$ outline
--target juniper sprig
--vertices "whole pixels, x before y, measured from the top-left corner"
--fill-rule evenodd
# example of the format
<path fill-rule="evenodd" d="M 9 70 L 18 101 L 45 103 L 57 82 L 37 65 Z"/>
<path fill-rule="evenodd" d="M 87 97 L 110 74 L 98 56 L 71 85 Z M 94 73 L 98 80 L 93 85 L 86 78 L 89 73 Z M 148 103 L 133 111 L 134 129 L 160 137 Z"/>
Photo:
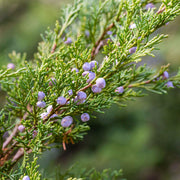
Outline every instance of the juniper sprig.
<path fill-rule="evenodd" d="M 122 105 L 128 100 L 133 98 L 142 96 L 149 91 L 161 94 L 166 92 L 171 88 L 180 87 L 180 70 L 176 76 L 169 76 L 168 71 L 169 64 L 162 67 L 158 70 L 148 67 L 146 64 L 142 65 L 137 64 L 142 60 L 142 57 L 149 55 L 154 57 L 153 53 L 157 46 L 168 35 L 160 34 L 152 34 L 158 29 L 174 19 L 180 12 L 180 5 L 179 0 L 167 0 L 159 1 L 160 5 L 156 1 L 138 0 L 110 0 L 100 1 L 77 0 L 72 6 L 68 6 L 63 10 L 61 19 L 56 22 L 54 30 L 48 29 L 42 37 L 43 41 L 39 45 L 33 61 L 28 61 L 25 55 L 21 55 L 14 52 L 10 55 L 12 63 L 0 71 L 1 72 L 0 79 L 1 88 L 7 92 L 7 102 L 0 114 L 0 133 L 1 137 L 0 158 L 0 176 L 4 178 L 20 158 L 31 153 L 35 155 L 39 154 L 48 149 L 56 147 L 62 147 L 66 150 L 66 144 L 70 143 L 74 144 L 80 141 L 89 129 L 88 122 L 93 112 L 101 112 L 115 103 Z M 26 179 L 33 176 L 32 174 L 25 174 L 20 177 Z M 11 135 L 4 140 L 2 138 L 3 134 L 7 132 Z M 28 170 L 29 173 L 35 173 L 37 172 Z"/>

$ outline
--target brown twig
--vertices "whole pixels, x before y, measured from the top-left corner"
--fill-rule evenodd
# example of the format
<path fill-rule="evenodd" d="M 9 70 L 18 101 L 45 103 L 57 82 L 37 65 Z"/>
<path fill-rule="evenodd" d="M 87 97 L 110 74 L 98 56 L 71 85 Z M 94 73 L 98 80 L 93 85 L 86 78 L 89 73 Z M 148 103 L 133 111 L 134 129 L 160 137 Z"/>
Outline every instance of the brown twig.
<path fill-rule="evenodd" d="M 114 27 L 115 24 L 113 23 L 111 23 L 104 31 L 98 40 L 95 44 L 92 50 L 91 55 L 91 60 L 94 59 L 95 56 L 97 51 L 97 48 L 101 42 L 104 38 L 104 37 L 109 30 Z"/>
<path fill-rule="evenodd" d="M 167 7 L 163 7 L 163 8 L 158 10 L 157 13 L 157 14 L 161 14 L 166 8 Z"/>

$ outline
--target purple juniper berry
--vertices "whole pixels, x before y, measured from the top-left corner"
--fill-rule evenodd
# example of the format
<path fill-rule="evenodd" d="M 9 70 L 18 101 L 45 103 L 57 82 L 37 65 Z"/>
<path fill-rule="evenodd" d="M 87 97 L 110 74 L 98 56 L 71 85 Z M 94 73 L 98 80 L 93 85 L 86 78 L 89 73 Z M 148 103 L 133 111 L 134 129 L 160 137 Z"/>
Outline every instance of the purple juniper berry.
<path fill-rule="evenodd" d="M 130 25 L 129 28 L 131 29 L 135 29 L 136 28 L 136 24 L 134 23 Z"/>
<path fill-rule="evenodd" d="M 68 116 L 64 117 L 61 121 L 62 128 L 63 127 L 69 127 L 73 122 L 73 118 L 71 116 Z"/>
<path fill-rule="evenodd" d="M 15 69 L 15 65 L 13 63 L 9 63 L 8 62 L 7 69 Z"/>
<path fill-rule="evenodd" d="M 71 72 L 72 70 L 72 72 L 75 71 L 76 71 L 77 74 L 79 71 L 77 68 L 72 68 Z"/>
<path fill-rule="evenodd" d="M 106 84 L 106 82 L 104 78 L 98 78 L 96 81 L 96 83 L 97 87 L 101 88 L 105 88 Z"/>
<path fill-rule="evenodd" d="M 20 132 L 24 132 L 25 130 L 25 126 L 21 125 L 20 126 L 19 124 L 18 129 Z"/>
<path fill-rule="evenodd" d="M 170 88 L 174 88 L 174 86 L 172 82 L 170 81 L 169 80 L 166 84 L 167 87 Z"/>
<path fill-rule="evenodd" d="M 96 66 L 94 65 L 98 66 L 98 62 L 94 60 L 89 63 L 90 64 L 91 70 Z"/>
<path fill-rule="evenodd" d="M 63 43 L 68 45 L 72 43 L 72 40 L 69 36 L 66 41 Z"/>
<path fill-rule="evenodd" d="M 112 35 L 114 33 L 111 31 L 107 31 L 107 35 Z"/>
<path fill-rule="evenodd" d="M 155 5 L 152 3 L 148 3 L 145 8 L 146 8 L 146 10 L 150 9 L 155 8 Z"/>
<path fill-rule="evenodd" d="M 45 97 L 45 93 L 41 91 L 39 92 L 38 93 L 38 101 L 40 101 L 44 99 Z"/>
<path fill-rule="evenodd" d="M 96 85 L 93 85 L 92 88 L 93 93 L 99 93 L 103 90 Z"/>
<path fill-rule="evenodd" d="M 88 113 L 83 113 L 81 116 L 81 120 L 84 122 L 91 120 L 90 119 L 90 117 Z"/>
<path fill-rule="evenodd" d="M 73 92 L 71 88 L 69 91 L 68 89 L 68 93 L 70 96 L 73 95 Z"/>
<path fill-rule="evenodd" d="M 65 97 L 61 96 L 57 98 L 57 104 L 61 105 L 65 105 L 67 100 L 66 99 Z"/>
<path fill-rule="evenodd" d="M 47 104 L 43 101 L 39 101 L 36 103 L 37 107 L 44 108 L 46 105 Z"/>
<path fill-rule="evenodd" d="M 84 71 L 89 71 L 91 68 L 90 64 L 87 62 L 86 61 L 83 65 L 83 67 L 82 67 Z"/>
<path fill-rule="evenodd" d="M 115 91 L 116 92 L 119 94 L 123 93 L 124 91 L 124 90 L 123 86 L 119 86 L 121 87 L 117 87 Z"/>
<path fill-rule="evenodd" d="M 169 77 L 169 75 L 167 71 L 164 71 L 162 75 L 163 79 L 168 79 Z"/>
<path fill-rule="evenodd" d="M 25 175 L 27 176 L 24 176 L 22 180 L 30 180 L 29 176 Z"/>
<path fill-rule="evenodd" d="M 136 52 L 137 47 L 133 47 L 129 49 L 129 53 L 132 54 Z"/>
<path fill-rule="evenodd" d="M 87 98 L 87 94 L 85 92 L 81 91 L 80 90 L 77 94 L 77 99 L 80 100 L 85 100 Z"/>
<path fill-rule="evenodd" d="M 53 110 L 53 106 L 51 105 L 50 104 L 47 108 L 47 112 L 48 114 Z"/>

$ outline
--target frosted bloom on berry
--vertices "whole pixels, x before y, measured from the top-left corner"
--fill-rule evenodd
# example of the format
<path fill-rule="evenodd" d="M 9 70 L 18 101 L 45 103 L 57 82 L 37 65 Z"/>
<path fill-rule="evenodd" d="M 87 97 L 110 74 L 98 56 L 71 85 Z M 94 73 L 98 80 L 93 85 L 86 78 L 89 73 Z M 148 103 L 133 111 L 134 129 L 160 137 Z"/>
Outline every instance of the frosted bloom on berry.
<path fill-rule="evenodd" d="M 112 35 L 113 32 L 111 31 L 107 31 L 108 36 L 109 35 Z"/>
<path fill-rule="evenodd" d="M 45 112 L 41 114 L 40 115 L 41 119 L 43 119 L 47 117 L 49 113 Z"/>
<path fill-rule="evenodd" d="M 84 122 L 91 120 L 90 119 L 90 117 L 88 113 L 83 113 L 81 116 L 81 120 Z"/>
<path fill-rule="evenodd" d="M 72 40 L 69 36 L 66 41 L 64 43 L 68 45 L 72 43 Z"/>
<path fill-rule="evenodd" d="M 79 100 L 83 100 L 87 98 L 87 96 L 85 92 L 81 91 L 80 90 L 77 94 L 77 99 Z"/>
<path fill-rule="evenodd" d="M 29 176 L 24 176 L 22 180 L 30 180 Z"/>
<path fill-rule="evenodd" d="M 129 53 L 132 54 L 136 52 L 137 47 L 133 47 L 129 49 Z"/>
<path fill-rule="evenodd" d="M 40 101 L 44 99 L 45 95 L 45 93 L 41 91 L 39 92 L 38 93 L 38 101 Z"/>
<path fill-rule="evenodd" d="M 70 96 L 73 95 L 73 92 L 71 88 L 68 92 L 68 93 Z"/>
<path fill-rule="evenodd" d="M 44 108 L 46 105 L 47 104 L 43 101 L 39 101 L 36 103 L 37 107 Z"/>
<path fill-rule="evenodd" d="M 7 69 L 15 69 L 15 65 L 13 63 L 9 63 L 8 62 Z"/>
<path fill-rule="evenodd" d="M 96 81 L 96 83 L 97 87 L 101 88 L 105 88 L 106 84 L 105 79 L 103 78 L 98 78 Z"/>
<path fill-rule="evenodd" d="M 71 72 L 72 70 L 72 72 L 75 71 L 76 71 L 77 74 L 79 71 L 77 68 L 72 68 Z"/>
<path fill-rule="evenodd" d="M 83 67 L 82 67 L 84 71 L 89 71 L 91 68 L 90 64 L 87 62 L 86 61 L 83 65 Z"/>
<path fill-rule="evenodd" d="M 73 122 L 73 118 L 71 116 L 68 116 L 64 117 L 61 121 L 62 128 L 63 127 L 69 127 Z"/>
<path fill-rule="evenodd" d="M 134 23 L 130 25 L 129 28 L 132 29 L 136 28 L 136 24 Z"/>
<path fill-rule="evenodd" d="M 169 75 L 167 71 L 164 71 L 162 75 L 163 79 L 168 79 L 169 77 Z"/>
<path fill-rule="evenodd" d="M 89 74 L 89 71 L 84 71 L 82 74 L 83 78 L 84 77 L 88 74 Z"/>
<path fill-rule="evenodd" d="M 87 83 L 89 83 L 93 80 L 95 79 L 96 75 L 94 72 L 89 72 L 89 80 L 88 78 Z"/>
<path fill-rule="evenodd" d="M 19 125 L 18 128 L 18 129 L 20 132 L 24 132 L 25 131 L 25 127 L 23 125 Z"/>
<path fill-rule="evenodd" d="M 98 66 L 98 62 L 94 60 L 89 63 L 90 64 L 91 70 L 96 66 L 94 65 Z"/>
<path fill-rule="evenodd" d="M 115 91 L 116 92 L 120 94 L 124 92 L 124 90 L 123 86 L 118 87 Z"/>
<path fill-rule="evenodd" d="M 99 93 L 103 90 L 100 88 L 96 86 L 98 85 L 93 85 L 92 88 L 93 93 Z"/>
<path fill-rule="evenodd" d="M 77 105 L 82 104 L 87 100 L 84 99 L 80 99 L 82 100 L 78 99 L 77 95 L 74 99 L 75 104 L 77 101 Z"/>
<path fill-rule="evenodd" d="M 155 5 L 152 3 L 148 3 L 146 6 L 146 10 L 150 9 L 155 8 Z"/>
<path fill-rule="evenodd" d="M 169 89 L 170 87 L 173 88 L 174 88 L 173 83 L 170 81 L 169 80 L 166 84 L 166 85 Z"/>
<path fill-rule="evenodd" d="M 53 106 L 51 105 L 50 104 L 47 108 L 47 112 L 48 114 L 53 110 Z"/>
<path fill-rule="evenodd" d="M 57 102 L 57 104 L 61 105 L 65 105 L 67 100 L 66 99 L 65 97 L 61 96 L 62 97 L 58 97 Z"/>
<path fill-rule="evenodd" d="M 55 114 L 54 114 L 51 116 L 49 117 L 52 118 L 59 117 Z"/>

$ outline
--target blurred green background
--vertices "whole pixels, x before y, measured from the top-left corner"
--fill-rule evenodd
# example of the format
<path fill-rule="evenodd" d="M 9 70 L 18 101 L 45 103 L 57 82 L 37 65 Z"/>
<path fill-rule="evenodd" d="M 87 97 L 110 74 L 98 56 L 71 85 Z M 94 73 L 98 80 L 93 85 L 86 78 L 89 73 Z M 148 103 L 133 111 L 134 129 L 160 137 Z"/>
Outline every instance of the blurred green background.
<path fill-rule="evenodd" d="M 41 168 L 44 168 L 47 175 L 52 173 L 57 165 L 61 164 L 62 170 L 68 167 L 73 163 L 78 161 L 80 166 L 89 168 L 94 167 L 100 170 L 107 168 L 118 169 L 122 168 L 124 173 L 124 178 L 136 180 L 180 180 L 180 89 L 172 89 L 165 95 L 148 94 L 150 95 L 127 103 L 128 107 L 120 109 L 115 105 L 111 108 L 105 111 L 105 114 L 97 115 L 98 119 L 91 119 L 91 129 L 85 137 L 84 141 L 76 145 L 68 147 L 66 152 L 56 149 L 44 153 L 40 160 Z M 49 25 L 52 29 L 55 22 L 60 16 L 60 8 L 66 3 L 71 2 L 71 0 L 67 1 L 53 0 L 33 0 L 29 1 L 23 0 L 0 0 L 0 67 L 9 64 L 8 54 L 13 50 L 20 52 L 27 52 L 28 59 L 32 59 L 33 55 L 36 51 L 38 42 L 41 41 L 40 34 L 44 32 Z M 180 65 L 180 53 L 179 49 L 180 43 L 180 17 L 159 30 L 159 32 L 168 33 L 170 37 L 160 44 L 160 51 L 155 52 L 156 56 L 154 59 L 148 57 L 144 59 L 151 67 L 158 67 L 164 64 L 171 63 L 170 72 L 174 74 Z M 0 109 L 5 102 L 4 92 L 0 91 Z"/>

